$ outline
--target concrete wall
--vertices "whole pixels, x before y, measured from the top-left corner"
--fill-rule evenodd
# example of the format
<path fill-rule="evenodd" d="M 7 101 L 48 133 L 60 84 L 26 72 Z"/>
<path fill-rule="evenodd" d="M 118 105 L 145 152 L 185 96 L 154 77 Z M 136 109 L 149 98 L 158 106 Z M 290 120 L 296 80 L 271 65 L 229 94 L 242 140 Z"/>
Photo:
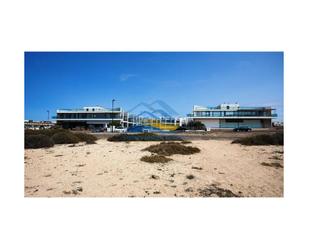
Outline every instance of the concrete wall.
<path fill-rule="evenodd" d="M 224 119 L 194 119 L 195 121 L 199 121 L 203 123 L 207 128 L 235 128 L 241 126 L 247 126 L 251 128 L 270 128 L 271 126 L 271 119 L 243 119 L 242 118 L 243 122 L 226 122 L 226 120 Z"/>
<path fill-rule="evenodd" d="M 211 128 L 219 128 L 219 119 L 194 119 L 195 121 L 199 121 L 203 123 L 206 126 L 204 127 Z"/>

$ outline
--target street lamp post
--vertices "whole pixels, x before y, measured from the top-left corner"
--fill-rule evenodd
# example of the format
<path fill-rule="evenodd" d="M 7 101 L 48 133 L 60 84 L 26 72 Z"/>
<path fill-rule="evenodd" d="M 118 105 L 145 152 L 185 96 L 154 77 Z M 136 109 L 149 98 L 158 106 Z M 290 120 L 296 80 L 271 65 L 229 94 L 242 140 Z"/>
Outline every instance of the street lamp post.
<path fill-rule="evenodd" d="M 111 125 L 112 123 L 111 128 L 112 126 L 112 133 L 114 129 L 113 128 L 113 115 L 114 105 L 115 99 L 112 99 L 112 120 Z"/>
<path fill-rule="evenodd" d="M 48 122 L 49 120 L 49 110 L 47 110 L 48 116 Z"/>

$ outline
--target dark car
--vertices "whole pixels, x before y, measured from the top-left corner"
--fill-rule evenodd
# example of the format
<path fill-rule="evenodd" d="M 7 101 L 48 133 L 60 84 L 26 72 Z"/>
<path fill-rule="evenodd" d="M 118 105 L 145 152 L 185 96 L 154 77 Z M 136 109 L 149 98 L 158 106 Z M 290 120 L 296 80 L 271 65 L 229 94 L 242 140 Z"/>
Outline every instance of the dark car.
<path fill-rule="evenodd" d="M 239 126 L 241 127 L 234 128 L 233 131 L 239 132 L 244 131 L 245 132 L 252 131 L 252 129 L 250 127 L 246 126 Z"/>
<path fill-rule="evenodd" d="M 96 133 L 98 133 L 103 132 L 103 128 L 100 128 L 99 127 L 91 129 L 91 132 Z"/>

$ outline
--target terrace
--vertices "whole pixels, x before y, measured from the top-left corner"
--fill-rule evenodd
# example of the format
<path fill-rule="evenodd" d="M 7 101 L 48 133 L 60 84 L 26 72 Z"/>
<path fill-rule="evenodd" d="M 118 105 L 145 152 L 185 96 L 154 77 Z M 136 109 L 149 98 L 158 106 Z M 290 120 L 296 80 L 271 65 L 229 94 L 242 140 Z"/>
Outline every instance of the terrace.
<path fill-rule="evenodd" d="M 272 113 L 269 111 L 194 111 L 194 113 L 192 114 L 187 114 L 187 117 L 268 117 L 272 118 L 273 117 L 277 117 L 277 114 Z"/>
<path fill-rule="evenodd" d="M 107 109 L 109 108 L 96 108 L 88 107 L 90 108 L 86 108 L 68 109 L 59 109 L 58 108 L 57 113 L 80 113 L 97 112 L 101 113 L 105 112 L 107 113 L 116 112 L 120 112 L 122 111 L 121 108 Z"/>

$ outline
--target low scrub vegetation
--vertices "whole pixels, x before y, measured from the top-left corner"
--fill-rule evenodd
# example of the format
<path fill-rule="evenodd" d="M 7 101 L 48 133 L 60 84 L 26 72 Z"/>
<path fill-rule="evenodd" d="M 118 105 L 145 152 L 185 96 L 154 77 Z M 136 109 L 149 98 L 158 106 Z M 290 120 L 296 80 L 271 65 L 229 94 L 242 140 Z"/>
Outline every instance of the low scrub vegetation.
<path fill-rule="evenodd" d="M 202 197 L 240 197 L 240 195 L 237 195 L 242 193 L 240 192 L 237 194 L 233 193 L 232 191 L 227 189 L 221 188 L 213 184 L 203 189 L 198 189 L 199 195 Z"/>
<path fill-rule="evenodd" d="M 284 137 L 283 132 L 279 132 L 272 135 L 265 135 L 267 134 L 253 136 L 237 139 L 232 142 L 233 143 L 238 143 L 244 145 L 283 145 L 284 143 Z"/>
<path fill-rule="evenodd" d="M 140 160 L 145 162 L 152 163 L 166 163 L 172 160 L 172 159 L 166 157 L 161 155 L 153 155 L 149 156 L 143 156 Z"/>
<path fill-rule="evenodd" d="M 94 144 L 97 139 L 96 137 L 90 134 L 84 133 L 78 132 L 80 133 L 74 133 L 68 130 L 62 129 L 48 129 L 44 130 L 25 130 L 25 148 L 40 148 L 51 147 L 55 144 L 75 144 L 79 142 L 85 142 L 88 144 Z"/>
<path fill-rule="evenodd" d="M 282 160 L 282 158 L 278 156 L 273 156 L 268 159 L 278 160 Z"/>
<path fill-rule="evenodd" d="M 190 180 L 194 179 L 195 177 L 195 176 L 191 174 L 192 175 L 187 175 L 186 178 Z"/>
<path fill-rule="evenodd" d="M 53 140 L 49 137 L 45 135 L 37 134 L 39 135 L 29 135 L 25 137 L 25 148 L 34 148 L 32 149 L 39 148 L 45 148 L 52 147 L 54 144 Z"/>
<path fill-rule="evenodd" d="M 109 138 L 108 137 L 108 141 L 118 142 L 125 141 L 182 141 L 182 138 L 175 136 L 170 135 L 168 136 L 163 135 L 159 135 L 152 133 L 142 133 L 138 134 L 121 134 L 115 135 Z"/>
<path fill-rule="evenodd" d="M 162 142 L 162 143 L 154 145 L 152 145 L 142 150 L 144 151 L 148 151 L 163 156 L 170 156 L 175 154 L 188 155 L 200 152 L 200 149 L 195 147 L 189 146 L 185 146 L 182 144 L 174 142 Z"/>
<path fill-rule="evenodd" d="M 283 168 L 283 167 L 280 163 L 276 162 L 269 163 L 265 162 L 262 162 L 261 165 L 269 167 L 279 168 Z"/>
<path fill-rule="evenodd" d="M 52 136 L 52 140 L 53 140 L 55 144 L 75 144 L 79 142 L 80 141 L 79 138 L 71 133 L 65 132 L 59 132 L 61 133 L 57 133 Z"/>
<path fill-rule="evenodd" d="M 97 137 L 94 137 L 96 136 L 90 134 L 84 133 L 78 132 L 80 133 L 74 133 L 75 136 L 78 137 L 79 141 L 82 142 L 86 142 L 88 144 L 94 144 L 97 139 Z"/>
<path fill-rule="evenodd" d="M 180 143 L 185 144 L 189 144 L 193 142 L 186 140 L 185 140 Z"/>
<path fill-rule="evenodd" d="M 141 160 L 146 162 L 153 163 L 166 163 L 172 160 L 171 158 L 167 158 L 166 156 L 170 156 L 175 154 L 188 155 L 200 152 L 200 149 L 195 147 L 187 146 L 184 145 L 180 143 L 174 142 L 162 142 L 159 144 L 149 146 L 142 150 L 143 151 L 147 151 L 153 153 L 157 154 L 156 155 L 146 156 L 142 157 Z"/>

